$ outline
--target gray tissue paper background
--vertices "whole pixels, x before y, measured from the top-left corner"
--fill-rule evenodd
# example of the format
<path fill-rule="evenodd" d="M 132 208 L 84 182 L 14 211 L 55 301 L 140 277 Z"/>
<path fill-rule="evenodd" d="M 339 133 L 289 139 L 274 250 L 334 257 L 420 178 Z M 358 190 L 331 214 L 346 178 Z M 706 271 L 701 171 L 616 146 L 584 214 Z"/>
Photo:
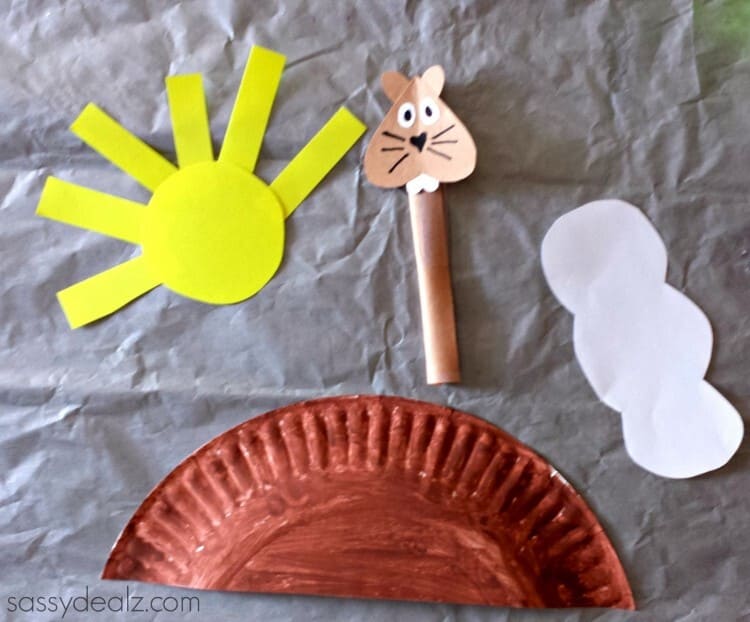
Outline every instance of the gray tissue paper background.
<path fill-rule="evenodd" d="M 747 357 L 750 299 L 750 174 L 750 7 L 740 2 L 643 1 L 327 2 L 322 0 L 234 1 L 118 1 L 4 0 L 0 14 L 0 619 L 56 619 L 59 614 L 8 612 L 8 597 L 120 593 L 126 585 L 97 579 L 112 543 L 149 490 L 190 452 L 232 426 L 275 407 L 307 398 L 348 393 L 388 393 L 451 405 L 497 424 L 548 458 L 584 496 L 607 529 L 632 583 L 639 613 L 603 610 L 529 611 L 427 604 L 205 592 L 195 620 L 567 620 L 750 620 L 750 453 L 747 440 L 727 468 L 686 482 L 661 479 L 633 465 L 623 447 L 619 416 L 597 401 L 573 356 L 571 317 L 556 301 L 545 284 L 538 255 L 542 236 L 557 216 L 589 200 L 616 196 L 642 207 L 664 239 L 670 255 L 669 281 L 704 308 L 715 330 L 715 349 L 708 377 L 748 419 L 750 405 Z M 84 329 L 69 330 L 54 292 L 137 254 L 137 247 L 33 216 L 43 183 L 48 174 L 136 200 L 149 200 L 143 188 L 81 143 L 66 128 L 89 100 L 172 159 L 174 155 L 163 78 L 173 73 L 203 73 L 214 143 L 221 141 L 251 44 L 260 44 L 287 54 L 288 61 L 261 155 L 260 176 L 269 180 L 343 103 L 374 129 L 389 106 L 378 85 L 381 71 L 395 68 L 411 75 L 439 62 L 447 72 L 445 99 L 473 133 L 479 153 L 476 173 L 448 189 L 454 283 L 464 384 L 440 387 L 425 386 L 415 267 L 405 194 L 373 188 L 362 175 L 363 139 L 287 222 L 287 245 L 281 270 L 257 296 L 235 306 L 208 306 L 158 288 L 112 316 Z M 132 583 L 129 588 L 142 596 L 191 594 L 185 590 Z M 166 620 L 181 616 L 153 613 L 116 618 Z M 69 614 L 65 619 L 112 619 L 112 614 Z"/>

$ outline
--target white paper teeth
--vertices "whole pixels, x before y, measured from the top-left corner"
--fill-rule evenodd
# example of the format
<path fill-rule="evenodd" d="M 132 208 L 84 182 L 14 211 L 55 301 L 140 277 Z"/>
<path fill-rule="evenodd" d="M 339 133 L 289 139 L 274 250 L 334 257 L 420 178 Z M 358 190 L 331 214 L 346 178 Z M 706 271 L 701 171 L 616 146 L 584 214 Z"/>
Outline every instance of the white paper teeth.
<path fill-rule="evenodd" d="M 426 192 L 432 192 L 436 191 L 439 185 L 439 181 L 435 178 L 429 175 L 423 173 L 406 183 L 406 187 L 407 193 L 411 195 L 416 194 L 424 190 Z"/>
<path fill-rule="evenodd" d="M 574 314 L 574 349 L 586 377 L 599 398 L 622 415 L 625 446 L 632 459 L 643 468 L 665 477 L 684 479 L 722 467 L 738 449 L 743 435 L 743 423 L 739 414 L 715 388 L 703 380 L 711 356 L 713 337 L 707 317 L 695 303 L 666 283 L 667 255 L 663 242 L 652 225 L 638 208 L 617 199 L 591 202 L 560 217 L 547 232 L 542 244 L 542 267 L 551 289 L 560 302 Z"/>

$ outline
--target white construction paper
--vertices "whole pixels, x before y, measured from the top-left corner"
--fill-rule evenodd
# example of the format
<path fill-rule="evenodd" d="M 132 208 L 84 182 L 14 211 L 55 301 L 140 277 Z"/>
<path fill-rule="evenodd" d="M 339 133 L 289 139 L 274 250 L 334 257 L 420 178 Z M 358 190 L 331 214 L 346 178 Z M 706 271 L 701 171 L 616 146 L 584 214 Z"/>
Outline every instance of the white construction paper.
<path fill-rule="evenodd" d="M 737 450 L 743 435 L 743 421 L 731 404 L 713 387 L 703 379 L 711 357 L 713 339 L 709 320 L 696 304 L 665 282 L 667 267 L 666 248 L 653 226 L 639 209 L 620 200 L 602 200 L 586 204 L 560 217 L 547 232 L 542 244 L 542 266 L 551 290 L 563 305 L 574 315 L 574 348 L 583 371 L 599 399 L 622 414 L 624 439 L 627 452 L 638 465 L 662 477 L 688 478 L 722 467 Z"/>

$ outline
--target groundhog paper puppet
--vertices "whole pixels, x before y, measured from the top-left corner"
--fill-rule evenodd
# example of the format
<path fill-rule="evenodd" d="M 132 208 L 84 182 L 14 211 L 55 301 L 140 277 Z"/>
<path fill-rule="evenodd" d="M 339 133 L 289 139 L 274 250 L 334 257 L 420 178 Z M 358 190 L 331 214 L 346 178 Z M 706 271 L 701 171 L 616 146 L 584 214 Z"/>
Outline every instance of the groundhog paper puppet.
<path fill-rule="evenodd" d="M 472 138 L 464 125 L 439 97 L 445 81 L 443 69 L 439 66 L 432 66 L 421 75 L 410 79 L 397 72 L 385 72 L 381 78 L 382 88 L 393 104 L 372 137 L 364 158 L 364 170 L 369 182 L 384 188 L 407 187 L 419 287 L 427 383 L 432 384 L 460 382 L 460 371 L 449 264 L 449 252 L 447 236 L 447 221 L 440 184 L 464 179 L 475 169 L 476 149 Z"/>

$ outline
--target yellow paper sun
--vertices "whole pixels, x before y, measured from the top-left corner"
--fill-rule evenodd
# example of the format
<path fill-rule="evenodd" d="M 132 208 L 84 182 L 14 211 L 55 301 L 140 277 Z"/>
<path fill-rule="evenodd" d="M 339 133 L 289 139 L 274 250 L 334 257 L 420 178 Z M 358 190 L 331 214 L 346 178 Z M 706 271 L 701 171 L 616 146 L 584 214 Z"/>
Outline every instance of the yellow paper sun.
<path fill-rule="evenodd" d="M 345 108 L 340 108 L 269 186 L 253 174 L 285 59 L 281 54 L 255 46 L 248 60 L 218 159 L 214 161 L 201 76 L 197 74 L 167 77 L 166 84 L 179 169 L 92 104 L 87 105 L 70 130 L 96 151 L 154 193 L 146 205 L 49 177 L 37 208 L 37 214 L 143 246 L 141 255 L 58 292 L 58 299 L 73 329 L 105 316 L 161 284 L 185 296 L 215 305 L 242 301 L 259 291 L 278 269 L 284 250 L 284 221 L 363 134 L 365 126 Z"/>

